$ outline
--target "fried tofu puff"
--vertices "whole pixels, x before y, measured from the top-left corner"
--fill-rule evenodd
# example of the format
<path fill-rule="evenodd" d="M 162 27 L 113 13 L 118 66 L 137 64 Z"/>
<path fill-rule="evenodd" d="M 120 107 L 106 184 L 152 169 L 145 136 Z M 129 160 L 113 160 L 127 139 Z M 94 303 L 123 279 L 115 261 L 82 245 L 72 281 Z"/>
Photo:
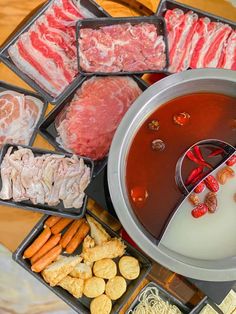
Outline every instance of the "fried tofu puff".
<path fill-rule="evenodd" d="M 131 256 L 123 256 L 119 261 L 119 268 L 121 275 L 125 278 L 129 280 L 133 280 L 135 279 L 139 276 L 140 272 L 140 267 L 139 263 L 137 259 Z"/>
<path fill-rule="evenodd" d="M 106 279 L 110 279 L 116 276 L 117 272 L 117 267 L 115 262 L 111 259 L 106 258 L 95 262 L 93 268 L 94 275 L 101 278 Z"/>
<path fill-rule="evenodd" d="M 94 298 L 99 296 L 103 294 L 105 290 L 105 281 L 101 278 L 95 277 L 93 277 L 85 281 L 84 285 L 83 294 L 88 297 L 90 298 Z"/>
<path fill-rule="evenodd" d="M 78 298 L 82 297 L 84 285 L 84 280 L 83 280 L 79 278 L 74 278 L 70 276 L 67 276 L 61 280 L 58 284 L 58 286 L 59 286 L 66 290 L 75 297 Z"/>
<path fill-rule="evenodd" d="M 119 257 L 124 255 L 126 246 L 124 244 L 120 239 L 116 238 L 112 238 L 111 240 L 107 242 L 100 246 L 96 246 L 93 248 L 86 249 L 83 253 L 83 257 L 85 262 L 95 262 L 102 259 L 107 258 L 113 259 L 114 258 Z"/>
<path fill-rule="evenodd" d="M 112 309 L 112 302 L 108 296 L 104 294 L 101 295 L 93 299 L 90 304 L 90 310 L 91 314 L 110 314 L 110 313 Z"/>
<path fill-rule="evenodd" d="M 108 297 L 112 300 L 116 300 L 120 298 L 125 292 L 127 288 L 127 284 L 125 279 L 124 278 L 120 276 L 116 276 L 115 278 L 109 279 L 106 285 L 105 292 Z"/>

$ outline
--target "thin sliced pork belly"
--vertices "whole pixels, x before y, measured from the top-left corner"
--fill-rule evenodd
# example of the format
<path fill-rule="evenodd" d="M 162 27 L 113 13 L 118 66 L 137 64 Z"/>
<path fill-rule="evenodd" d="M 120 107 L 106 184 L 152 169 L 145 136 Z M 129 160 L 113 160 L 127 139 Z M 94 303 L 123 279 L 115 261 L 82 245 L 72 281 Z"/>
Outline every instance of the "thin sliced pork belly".
<path fill-rule="evenodd" d="M 191 68 L 196 68 L 217 67 L 226 41 L 232 29 L 229 25 L 221 23 L 216 22 L 212 22 L 208 19 L 202 19 L 199 23 L 197 30 L 199 34 L 199 39 L 194 49 L 191 62 Z"/>
<path fill-rule="evenodd" d="M 76 49 L 76 33 L 75 26 L 78 19 L 86 17 L 93 17 L 93 14 L 81 6 L 79 0 L 76 4 L 71 0 L 55 0 L 45 12 L 42 16 L 40 16 L 27 32 L 21 35 L 14 45 L 7 49 L 12 60 L 20 70 L 26 74 L 38 84 L 43 89 L 53 96 L 57 96 L 71 83 L 78 73 Z"/>
<path fill-rule="evenodd" d="M 141 93 L 141 91 L 136 82 L 131 77 L 111 77 L 94 77 L 84 82 L 81 87 L 76 92 L 73 99 L 65 110 L 60 113 L 55 122 L 58 135 L 57 141 L 67 150 L 71 151 L 80 155 L 89 157 L 95 159 L 102 159 L 108 152 L 115 131 L 124 115 L 133 102 Z"/>
<path fill-rule="evenodd" d="M 222 54 L 221 59 L 219 62 L 218 67 L 227 69 L 236 70 L 236 31 L 233 31 L 227 41 Z"/>
<path fill-rule="evenodd" d="M 169 54 L 170 64 L 172 64 L 172 61 L 176 47 L 178 41 L 180 30 L 181 32 L 180 26 L 184 18 L 184 13 L 182 10 L 178 9 L 173 9 L 175 10 L 167 10 L 165 15 L 165 19 L 167 28 L 168 38 L 168 44 Z"/>
<path fill-rule="evenodd" d="M 176 34 L 175 41 L 176 41 L 174 45 L 172 47 L 170 54 L 171 61 L 170 62 L 169 71 L 173 73 L 185 70 L 189 67 L 190 62 L 191 58 L 190 54 L 192 37 L 193 37 L 195 31 L 197 26 L 198 15 L 190 11 L 185 14 L 181 24 L 179 26 L 179 30 Z"/>

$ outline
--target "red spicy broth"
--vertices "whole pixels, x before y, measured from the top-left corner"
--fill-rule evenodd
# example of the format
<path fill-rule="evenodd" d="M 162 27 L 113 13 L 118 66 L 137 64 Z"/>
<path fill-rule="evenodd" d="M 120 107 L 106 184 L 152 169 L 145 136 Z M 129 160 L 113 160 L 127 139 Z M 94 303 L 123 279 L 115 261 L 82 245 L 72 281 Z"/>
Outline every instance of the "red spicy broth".
<path fill-rule="evenodd" d="M 236 98 L 220 94 L 206 93 L 196 93 L 179 97 L 168 102 L 157 109 L 144 123 L 135 135 L 128 154 L 126 173 L 126 182 L 130 203 L 138 219 L 147 231 L 157 238 L 159 237 L 168 218 L 176 207 L 182 195 L 175 183 L 175 169 L 177 161 L 184 151 L 198 141 L 206 139 L 219 139 L 236 146 Z M 186 124 L 181 126 L 175 123 L 173 117 L 184 112 L 190 116 Z M 157 139 L 162 140 L 165 146 L 163 151 L 152 149 L 152 142 Z M 159 130 L 150 130 L 149 123 L 154 120 L 159 122 Z"/>

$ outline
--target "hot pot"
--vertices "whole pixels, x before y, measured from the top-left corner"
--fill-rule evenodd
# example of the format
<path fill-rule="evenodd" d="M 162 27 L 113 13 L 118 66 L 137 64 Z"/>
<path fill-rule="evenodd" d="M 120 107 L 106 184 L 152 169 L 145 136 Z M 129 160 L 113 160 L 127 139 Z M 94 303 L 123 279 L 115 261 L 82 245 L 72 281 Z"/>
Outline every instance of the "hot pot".
<path fill-rule="evenodd" d="M 155 261 L 172 270 L 184 276 L 200 280 L 213 281 L 229 281 L 236 280 L 236 256 L 220 260 L 203 260 L 186 257 L 168 249 L 153 239 L 145 230 L 135 215 L 130 204 L 126 188 L 126 161 L 130 146 L 137 131 L 142 124 L 153 111 L 163 104 L 179 96 L 187 94 L 201 92 L 216 93 L 220 93 L 231 96 L 236 97 L 236 72 L 228 70 L 216 69 L 199 69 L 197 70 L 190 70 L 172 75 L 156 83 L 150 87 L 136 100 L 123 119 L 113 139 L 109 155 L 108 164 L 108 185 L 112 201 L 117 215 L 124 227 L 131 237 L 143 251 Z M 158 220 L 158 217 L 153 218 Z"/>

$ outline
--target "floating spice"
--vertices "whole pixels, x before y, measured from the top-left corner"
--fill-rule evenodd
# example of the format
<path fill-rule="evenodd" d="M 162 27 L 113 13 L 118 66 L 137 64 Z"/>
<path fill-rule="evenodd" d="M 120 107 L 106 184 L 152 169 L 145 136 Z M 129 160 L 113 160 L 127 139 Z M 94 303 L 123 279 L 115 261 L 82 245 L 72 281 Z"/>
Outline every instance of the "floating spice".
<path fill-rule="evenodd" d="M 165 147 L 165 143 L 160 139 L 155 139 L 157 140 L 153 140 L 152 143 L 152 149 L 156 151 L 164 151 Z"/>
<path fill-rule="evenodd" d="M 227 179 L 233 178 L 235 175 L 235 173 L 233 169 L 228 166 L 227 166 L 225 167 L 224 167 L 217 172 L 217 179 L 220 184 L 223 185 L 229 180 Z"/>
<path fill-rule="evenodd" d="M 200 204 L 200 200 L 197 194 L 193 193 L 191 195 L 190 193 L 189 199 L 190 203 L 195 206 Z"/>
<path fill-rule="evenodd" d="M 133 202 L 137 204 L 138 205 L 143 205 L 148 197 L 148 193 L 146 189 L 145 188 L 140 186 L 137 186 L 132 189 L 131 190 L 131 195 Z"/>
<path fill-rule="evenodd" d="M 173 120 L 175 124 L 182 126 L 186 125 L 189 121 L 190 119 L 190 115 L 186 112 L 181 112 L 183 113 L 176 114 L 173 116 Z"/>
<path fill-rule="evenodd" d="M 158 121 L 159 120 L 153 120 L 148 123 L 148 128 L 153 131 L 158 131 L 160 127 L 160 125 Z"/>
<path fill-rule="evenodd" d="M 199 218 L 204 215 L 208 212 L 208 206 L 207 208 L 206 204 L 200 204 L 196 206 L 192 211 L 192 213 L 191 211 L 193 217 L 195 218 Z"/>
<path fill-rule="evenodd" d="M 205 190 L 206 186 L 204 182 L 201 182 L 194 190 L 194 192 L 198 194 L 203 192 Z"/>
<path fill-rule="evenodd" d="M 226 161 L 227 166 L 234 166 L 236 163 L 236 155 L 234 155 L 230 157 L 227 162 Z"/>
<path fill-rule="evenodd" d="M 208 189 L 213 192 L 218 192 L 219 188 L 219 184 L 215 177 L 211 175 L 209 175 L 204 181 Z"/>
<path fill-rule="evenodd" d="M 210 213 L 214 213 L 216 211 L 218 202 L 217 203 L 217 198 L 215 193 L 211 192 L 210 192 L 206 195 L 205 200 L 205 204 L 208 208 L 208 210 Z"/>

